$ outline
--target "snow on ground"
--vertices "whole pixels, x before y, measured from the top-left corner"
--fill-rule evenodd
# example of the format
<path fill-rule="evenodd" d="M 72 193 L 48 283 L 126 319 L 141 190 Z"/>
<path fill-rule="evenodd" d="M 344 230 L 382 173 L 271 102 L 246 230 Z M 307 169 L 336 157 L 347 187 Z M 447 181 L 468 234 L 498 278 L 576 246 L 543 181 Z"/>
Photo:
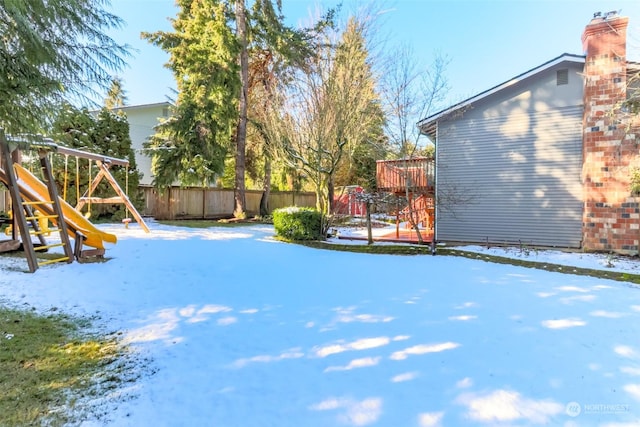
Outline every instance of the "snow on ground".
<path fill-rule="evenodd" d="M 120 242 L 108 248 L 108 263 L 45 266 L 32 275 L 17 270 L 26 268 L 26 261 L 0 257 L 0 300 L 9 304 L 100 316 L 104 328 L 123 331 L 123 339 L 141 359 L 139 381 L 100 400 L 107 418 L 84 420 L 84 426 L 214 426 L 218 427 L 381 426 L 636 426 L 640 424 L 640 289 L 627 283 L 491 263 L 452 256 L 411 256 L 371 255 L 313 249 L 274 241 L 272 226 L 195 229 L 149 223 L 153 233 L 145 234 L 136 226 L 109 225 L 102 228 L 117 234 Z M 537 253 L 528 256 L 583 263 L 602 269 L 595 256 Z"/>

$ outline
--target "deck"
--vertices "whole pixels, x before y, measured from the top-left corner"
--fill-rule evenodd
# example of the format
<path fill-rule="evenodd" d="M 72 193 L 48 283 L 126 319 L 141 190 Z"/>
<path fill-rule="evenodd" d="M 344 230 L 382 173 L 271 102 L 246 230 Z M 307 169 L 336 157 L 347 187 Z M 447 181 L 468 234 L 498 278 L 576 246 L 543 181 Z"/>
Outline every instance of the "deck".
<path fill-rule="evenodd" d="M 378 191 L 400 194 L 405 194 L 408 189 L 410 193 L 430 194 L 434 192 L 434 177 L 435 163 L 433 158 L 423 157 L 416 157 L 418 158 L 394 160 L 377 161 L 376 166 L 376 179 Z"/>

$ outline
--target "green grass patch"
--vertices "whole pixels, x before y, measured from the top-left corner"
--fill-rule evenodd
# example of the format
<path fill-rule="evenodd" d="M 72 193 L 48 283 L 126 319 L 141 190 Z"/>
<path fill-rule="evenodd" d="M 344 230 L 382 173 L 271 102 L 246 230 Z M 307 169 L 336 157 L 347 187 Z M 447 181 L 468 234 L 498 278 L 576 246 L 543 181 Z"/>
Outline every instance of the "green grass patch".
<path fill-rule="evenodd" d="M 431 255 L 431 250 L 430 246 L 420 245 L 394 245 L 376 244 L 372 245 L 362 244 L 339 244 L 320 241 L 296 241 L 295 243 L 305 246 L 321 249 L 325 249 L 348 252 L 375 254 L 400 255 Z M 287 242 L 288 240 L 279 237 L 278 240 Z"/>
<path fill-rule="evenodd" d="M 557 264 L 491 255 L 439 247 L 437 251 L 438 256 L 456 256 L 488 262 L 512 265 L 561 273 L 587 276 L 629 283 L 635 285 L 640 285 L 640 275 L 607 270 L 583 268 Z M 373 254 L 404 255 L 431 255 L 431 246 L 413 245 L 388 245 L 380 244 L 368 245 L 364 244 L 348 245 L 317 241 L 298 241 L 294 242 L 280 238 L 279 240 L 314 248 L 349 252 Z"/>
<path fill-rule="evenodd" d="M 104 395 L 127 379 L 122 361 L 124 350 L 118 343 L 116 335 L 104 336 L 85 333 L 91 325 L 90 319 L 80 319 L 57 313 L 40 314 L 0 306 L 0 424 L 4 427 L 39 425 L 58 426 L 82 419 L 89 413 L 95 412 L 89 403 L 91 399 Z"/>
<path fill-rule="evenodd" d="M 624 273 L 616 271 L 584 268 L 537 261 L 524 260 L 465 251 L 461 250 L 442 248 L 438 248 L 438 254 L 456 256 L 496 263 L 514 265 L 529 268 L 533 268 L 561 273 L 588 276 L 630 283 L 640 286 L 640 275 L 629 273 Z"/>

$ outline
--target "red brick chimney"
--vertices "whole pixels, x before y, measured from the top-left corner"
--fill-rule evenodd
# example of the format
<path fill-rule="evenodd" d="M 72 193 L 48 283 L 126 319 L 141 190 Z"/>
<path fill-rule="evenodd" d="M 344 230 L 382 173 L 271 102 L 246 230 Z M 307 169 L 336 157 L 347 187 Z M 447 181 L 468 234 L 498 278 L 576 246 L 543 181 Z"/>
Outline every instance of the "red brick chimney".
<path fill-rule="evenodd" d="M 583 229 L 583 246 L 584 250 L 607 251 L 638 255 L 639 237 L 638 227 L 640 214 L 638 199 L 631 197 L 629 178 L 631 166 L 636 158 L 637 150 L 634 143 L 626 140 L 625 130 L 616 114 L 626 97 L 627 84 L 626 37 L 628 19 L 613 12 L 596 15 L 586 27 L 582 36 L 583 48 L 586 58 L 584 70 L 583 161 L 583 194 L 584 198 Z"/>

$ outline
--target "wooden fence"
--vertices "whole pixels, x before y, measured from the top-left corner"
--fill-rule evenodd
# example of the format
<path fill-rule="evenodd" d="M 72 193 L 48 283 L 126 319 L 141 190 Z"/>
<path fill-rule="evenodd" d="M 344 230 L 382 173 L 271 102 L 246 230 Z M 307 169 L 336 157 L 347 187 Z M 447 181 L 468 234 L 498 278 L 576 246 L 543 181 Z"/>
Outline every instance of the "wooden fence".
<path fill-rule="evenodd" d="M 234 190 L 211 188 L 187 188 L 173 187 L 160 192 L 152 187 L 140 187 L 144 192 L 145 205 L 141 213 L 145 216 L 151 216 L 160 220 L 187 219 L 212 219 L 232 216 L 234 207 Z M 307 192 L 270 192 L 269 207 L 270 212 L 278 208 L 293 206 L 315 207 L 316 203 L 315 193 Z M 246 207 L 248 216 L 255 216 L 259 214 L 260 201 L 262 196 L 262 191 L 246 190 Z"/>
<path fill-rule="evenodd" d="M 144 193 L 145 205 L 140 213 L 144 216 L 153 217 L 157 219 L 213 219 L 233 216 L 234 206 L 234 190 L 219 189 L 185 188 L 174 187 L 166 190 L 162 193 L 158 193 L 153 187 L 140 187 Z M 269 205 L 270 212 L 275 209 L 290 206 L 302 206 L 315 207 L 316 201 L 315 194 L 311 192 L 270 192 Z M 258 215 L 262 195 L 261 191 L 246 190 L 247 216 L 253 216 Z M 0 212 L 7 212 L 10 208 L 10 200 L 8 191 L 0 185 Z"/>

